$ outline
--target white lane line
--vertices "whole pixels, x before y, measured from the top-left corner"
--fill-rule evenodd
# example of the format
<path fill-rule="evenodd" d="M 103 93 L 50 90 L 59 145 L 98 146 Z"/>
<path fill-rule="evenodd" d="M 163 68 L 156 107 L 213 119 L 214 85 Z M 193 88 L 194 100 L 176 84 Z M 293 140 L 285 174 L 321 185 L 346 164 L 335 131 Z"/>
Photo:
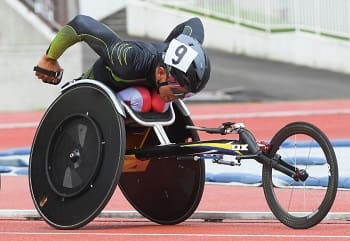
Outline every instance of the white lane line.
<path fill-rule="evenodd" d="M 331 238 L 338 239 L 344 239 L 350 238 L 350 235 L 294 235 L 272 234 L 217 234 L 195 233 L 108 233 L 86 232 L 80 232 L 41 232 L 0 232 L 0 235 L 17 235 L 38 236 L 42 235 L 49 236 L 71 236 L 75 235 L 82 236 L 112 236 L 119 237 L 123 236 L 148 237 L 213 237 L 211 238 L 218 237 L 222 238 L 225 237 L 240 237 L 244 238 L 255 237 L 280 238 L 278 239 L 284 238 L 288 239 L 295 238 L 306 239 L 310 238 L 314 239 L 317 238 L 321 239 L 325 238 L 327 239 Z"/>
<path fill-rule="evenodd" d="M 39 122 L 18 122 L 16 123 L 0 123 L 0 129 L 11 129 L 28 128 L 37 128 L 37 127 L 39 124 Z"/>
<path fill-rule="evenodd" d="M 202 114 L 194 114 L 190 116 L 194 120 L 204 120 L 227 119 L 234 119 L 255 118 L 278 117 L 304 116 L 308 116 L 331 115 L 339 115 L 350 114 L 350 109 L 331 109 L 327 110 L 313 110 L 279 111 L 260 112 L 238 113 L 224 113 Z M 9 129 L 30 128 L 37 128 L 40 122 L 16 122 L 14 123 L 0 123 L 0 129 Z"/>
<path fill-rule="evenodd" d="M 330 109 L 328 110 L 307 110 L 285 111 L 278 111 L 260 112 L 238 113 L 224 113 L 202 114 L 195 114 L 191 115 L 192 119 L 195 120 L 200 120 L 223 119 L 231 119 L 246 118 L 279 117 L 303 116 L 308 116 L 331 115 L 337 115 L 350 114 L 350 109 Z M 234 108 L 232 111 L 234 112 Z"/>

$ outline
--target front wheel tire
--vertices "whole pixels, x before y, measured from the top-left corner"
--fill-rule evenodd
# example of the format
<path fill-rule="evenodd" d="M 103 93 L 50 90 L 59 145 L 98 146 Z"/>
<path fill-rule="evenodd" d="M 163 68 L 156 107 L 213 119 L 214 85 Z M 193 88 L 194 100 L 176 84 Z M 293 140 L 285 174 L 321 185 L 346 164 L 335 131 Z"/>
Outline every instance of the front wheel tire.
<path fill-rule="evenodd" d="M 311 124 L 303 122 L 294 122 L 284 127 L 275 134 L 271 141 L 271 148 L 268 155 L 272 157 L 276 154 L 280 155 L 282 160 L 297 168 L 306 170 L 309 176 L 305 181 L 297 181 L 274 169 L 268 164 L 263 164 L 262 177 L 263 187 L 266 200 L 272 212 L 281 222 L 290 227 L 297 229 L 304 229 L 309 228 L 321 222 L 328 213 L 334 202 L 336 195 L 338 183 L 338 169 L 336 155 L 330 142 L 324 133 L 319 129 Z"/>

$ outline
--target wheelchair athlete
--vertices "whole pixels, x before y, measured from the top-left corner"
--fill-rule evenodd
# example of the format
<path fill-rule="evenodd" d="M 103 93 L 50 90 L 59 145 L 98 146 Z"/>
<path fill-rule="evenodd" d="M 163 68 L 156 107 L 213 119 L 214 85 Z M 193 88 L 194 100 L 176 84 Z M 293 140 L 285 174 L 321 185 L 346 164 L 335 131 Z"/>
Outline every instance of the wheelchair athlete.
<path fill-rule="evenodd" d="M 105 25 L 87 16 L 79 15 L 60 29 L 47 50 L 34 69 L 35 75 L 45 83 L 57 84 L 61 81 L 63 70 L 57 61 L 66 49 L 78 42 L 85 41 L 100 57 L 87 72 L 83 74 L 81 78 L 95 79 L 104 83 L 118 93 L 119 98 L 126 102 L 134 110 L 140 112 L 165 112 L 168 108 L 170 102 L 178 98 L 186 98 L 203 89 L 206 85 L 210 76 L 210 64 L 208 56 L 201 45 L 204 39 L 204 31 L 202 23 L 199 18 L 192 18 L 176 26 L 171 32 L 164 42 L 126 41 L 121 40 L 118 35 Z"/>

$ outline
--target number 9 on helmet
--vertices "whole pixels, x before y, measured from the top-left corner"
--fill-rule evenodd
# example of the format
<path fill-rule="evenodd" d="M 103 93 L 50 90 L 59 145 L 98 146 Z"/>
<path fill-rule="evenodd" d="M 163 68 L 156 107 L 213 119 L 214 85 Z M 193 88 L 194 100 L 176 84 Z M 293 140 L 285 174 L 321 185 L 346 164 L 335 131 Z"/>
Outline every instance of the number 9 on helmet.
<path fill-rule="evenodd" d="M 179 84 L 186 88 L 191 92 L 196 93 L 203 89 L 206 85 L 209 79 L 210 75 L 210 62 L 208 57 L 205 51 L 197 40 L 187 35 L 181 34 L 175 39 L 171 41 L 167 50 L 164 57 L 164 64 L 171 66 L 170 74 L 174 77 Z"/>

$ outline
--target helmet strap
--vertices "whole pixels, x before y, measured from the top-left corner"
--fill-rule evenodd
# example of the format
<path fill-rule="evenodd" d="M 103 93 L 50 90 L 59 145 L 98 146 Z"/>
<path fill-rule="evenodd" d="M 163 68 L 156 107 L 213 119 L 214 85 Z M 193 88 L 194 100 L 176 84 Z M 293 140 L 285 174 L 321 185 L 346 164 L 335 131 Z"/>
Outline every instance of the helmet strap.
<path fill-rule="evenodd" d="M 158 95 L 160 92 L 159 91 L 160 87 L 168 85 L 168 81 L 160 82 L 158 79 L 156 83 L 157 83 L 157 91 Z"/>

